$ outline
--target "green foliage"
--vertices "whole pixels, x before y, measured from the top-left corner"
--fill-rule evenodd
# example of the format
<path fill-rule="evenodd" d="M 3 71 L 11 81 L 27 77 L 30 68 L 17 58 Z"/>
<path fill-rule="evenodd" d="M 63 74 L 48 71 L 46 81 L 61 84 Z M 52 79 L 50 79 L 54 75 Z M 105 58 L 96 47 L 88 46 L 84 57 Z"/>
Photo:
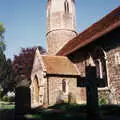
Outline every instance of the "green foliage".
<path fill-rule="evenodd" d="M 4 79 L 6 75 L 6 69 L 5 71 L 6 67 L 6 59 L 4 54 L 1 48 L 0 50 L 0 81 L 1 83 Z"/>
<path fill-rule="evenodd" d="M 5 28 L 3 24 L 0 22 L 0 47 L 2 50 L 3 52 L 5 50 L 6 46 L 4 40 L 3 32 L 4 33 L 5 32 Z"/>
<path fill-rule="evenodd" d="M 5 102 L 14 102 L 15 101 L 15 97 L 13 96 L 4 96 L 1 100 Z"/>
<path fill-rule="evenodd" d="M 104 98 L 100 98 L 99 101 L 99 105 L 107 104 L 107 100 Z"/>
<path fill-rule="evenodd" d="M 5 43 L 2 39 L 0 42 L 0 48 L 3 50 L 1 51 L 5 51 L 6 47 Z"/>
<path fill-rule="evenodd" d="M 109 95 L 109 91 L 107 90 L 101 90 L 103 91 L 99 91 L 98 96 L 99 99 L 98 100 L 99 105 L 102 105 L 110 103 L 108 101 Z"/>
<path fill-rule="evenodd" d="M 14 78 L 14 75 L 12 67 L 12 63 L 10 59 L 6 60 L 6 58 L 2 50 L 0 48 L 0 85 L 2 89 L 3 87 L 3 95 L 7 93 L 9 91 L 13 90 L 14 80 L 13 82 Z"/>
<path fill-rule="evenodd" d="M 0 36 L 5 32 L 5 28 L 2 22 L 0 22 Z"/>

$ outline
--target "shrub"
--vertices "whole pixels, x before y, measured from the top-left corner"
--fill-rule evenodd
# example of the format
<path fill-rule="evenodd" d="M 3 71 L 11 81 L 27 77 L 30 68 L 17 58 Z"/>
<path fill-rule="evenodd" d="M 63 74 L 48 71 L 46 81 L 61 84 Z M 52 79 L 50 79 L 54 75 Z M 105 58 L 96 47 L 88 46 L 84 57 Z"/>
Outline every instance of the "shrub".
<path fill-rule="evenodd" d="M 100 90 L 98 94 L 99 102 L 100 105 L 104 104 L 108 104 L 109 100 L 108 102 L 109 96 L 109 91 L 107 90 L 102 90 L 101 91 Z"/>
<path fill-rule="evenodd" d="M 107 100 L 104 98 L 100 98 L 99 100 L 99 104 L 102 105 L 103 104 L 107 104 Z"/>
<path fill-rule="evenodd" d="M 9 102 L 14 102 L 15 101 L 15 97 L 13 96 L 8 97 L 10 96 L 4 96 L 2 99 L 2 101 Z"/>

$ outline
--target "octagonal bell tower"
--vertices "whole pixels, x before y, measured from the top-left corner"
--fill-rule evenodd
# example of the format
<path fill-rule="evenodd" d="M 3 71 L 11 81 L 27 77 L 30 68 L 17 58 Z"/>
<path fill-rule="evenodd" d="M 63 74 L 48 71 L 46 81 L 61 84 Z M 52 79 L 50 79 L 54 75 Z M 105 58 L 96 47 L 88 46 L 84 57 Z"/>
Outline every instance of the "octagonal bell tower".
<path fill-rule="evenodd" d="M 47 50 L 49 55 L 56 55 L 56 54 L 66 43 L 77 35 L 76 30 L 76 22 L 75 5 L 75 0 L 47 0 L 47 35 L 46 33 L 47 41 Z"/>

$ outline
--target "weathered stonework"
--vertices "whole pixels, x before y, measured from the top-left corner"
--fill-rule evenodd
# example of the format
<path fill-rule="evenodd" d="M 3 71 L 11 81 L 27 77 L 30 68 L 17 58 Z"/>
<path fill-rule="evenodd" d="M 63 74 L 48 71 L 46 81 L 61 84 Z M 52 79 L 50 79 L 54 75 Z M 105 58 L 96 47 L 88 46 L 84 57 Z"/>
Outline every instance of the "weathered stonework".
<path fill-rule="evenodd" d="M 96 41 L 85 47 L 81 49 L 80 49 L 73 53 L 68 56 L 74 64 L 76 64 L 80 72 L 82 77 L 85 77 L 85 66 L 89 65 L 94 66 L 95 66 L 94 60 L 94 56 L 93 53 L 96 54 L 95 59 L 99 59 L 100 56 L 95 53 L 97 47 L 98 48 L 102 48 L 103 51 L 105 56 L 104 55 L 106 69 L 107 79 L 107 85 L 101 89 L 98 89 L 99 93 L 99 96 L 103 96 L 103 94 L 104 92 L 106 96 L 105 97 L 107 101 L 107 103 L 115 104 L 119 104 L 120 102 L 120 66 L 119 61 L 116 61 L 115 56 L 116 53 L 120 54 L 120 40 L 119 42 L 120 37 L 119 35 L 120 29 L 116 29 L 116 30 L 110 33 L 105 36 L 102 37 Z M 118 59 L 119 60 L 119 56 Z M 103 61 L 103 58 L 102 59 Z"/>
<path fill-rule="evenodd" d="M 56 30 L 49 33 L 48 33 L 47 37 L 47 41 L 48 53 L 51 55 L 55 55 L 66 43 L 74 37 L 76 36 L 76 33 L 75 32 L 70 30 L 64 30 L 66 29 L 62 30 Z"/>
<path fill-rule="evenodd" d="M 74 3 L 75 4 L 73 0 L 50 0 L 52 1 L 48 1 L 47 8 L 47 36 L 46 34 L 47 40 L 47 50 L 49 55 L 55 55 L 66 43 L 77 35 L 76 32 L 76 22 L 75 18 L 76 20 L 75 11 L 75 7 Z"/>
<path fill-rule="evenodd" d="M 31 87 L 30 85 L 31 91 L 31 95 L 32 107 L 40 106 L 41 105 L 50 106 L 60 102 L 60 101 L 65 102 L 70 102 L 74 103 L 85 104 L 86 102 L 85 94 L 85 89 L 83 88 L 78 88 L 77 84 L 79 73 L 76 67 L 76 65 L 72 64 L 72 63 L 67 57 L 61 56 L 39 55 L 41 54 L 37 48 L 36 52 L 33 67 L 31 75 Z"/>
<path fill-rule="evenodd" d="M 72 94 L 72 96 L 75 98 L 72 98 L 76 101 L 74 102 L 77 103 L 81 104 L 85 103 L 86 99 L 84 102 L 83 100 L 83 96 L 81 95 L 82 89 L 78 88 L 77 85 L 77 78 L 63 77 L 55 76 L 57 77 L 50 77 L 48 78 L 49 84 L 49 105 L 52 105 L 58 102 L 60 101 L 58 100 L 63 100 L 65 102 L 69 102 L 69 95 Z M 62 81 L 64 78 L 67 82 L 67 88 L 68 86 L 67 91 L 66 93 L 63 92 L 62 87 Z"/>
<path fill-rule="evenodd" d="M 111 99 L 111 103 L 113 103 L 120 104 L 120 64 L 115 63 L 118 61 L 115 61 L 115 54 L 118 52 L 120 55 L 120 46 L 118 47 L 114 48 L 116 49 L 111 49 L 111 50 L 107 52 L 107 56 L 108 64 L 107 62 L 109 76 L 108 81 L 109 79 L 108 83 L 109 81 L 110 95 Z"/>
<path fill-rule="evenodd" d="M 120 8 L 117 9 L 110 14 L 109 15 L 93 25 L 76 37 L 76 33 L 75 26 L 76 23 L 75 18 L 75 0 L 47 0 L 47 32 L 46 36 L 47 40 L 47 47 L 48 55 L 44 56 L 40 55 L 39 50 L 36 51 L 36 53 L 32 71 L 31 76 L 31 96 L 32 106 L 36 106 L 45 105 L 49 106 L 61 102 L 70 102 L 84 104 L 86 103 L 86 87 L 79 87 L 77 83 L 80 78 L 86 77 L 85 70 L 86 66 L 96 66 L 97 84 L 99 80 L 98 91 L 99 101 L 107 103 L 116 104 L 120 104 L 120 45 L 120 27 L 118 27 L 119 23 L 119 14 Z M 62 56 L 56 56 L 56 52 L 59 55 L 64 55 Z"/>
<path fill-rule="evenodd" d="M 31 74 L 31 87 L 30 85 L 31 93 L 31 106 L 34 107 L 39 106 L 45 104 L 47 105 L 48 104 L 47 95 L 47 80 L 44 76 L 43 66 L 42 63 L 43 65 L 39 52 L 39 50 L 37 50 L 35 56 L 34 62 L 33 64 L 33 68 Z M 36 93 L 36 89 L 39 89 L 38 93 L 39 91 L 38 95 L 36 95 L 37 93 Z M 37 97 L 38 101 L 37 102 L 35 97 Z M 36 81 L 37 83 L 35 86 Z"/>

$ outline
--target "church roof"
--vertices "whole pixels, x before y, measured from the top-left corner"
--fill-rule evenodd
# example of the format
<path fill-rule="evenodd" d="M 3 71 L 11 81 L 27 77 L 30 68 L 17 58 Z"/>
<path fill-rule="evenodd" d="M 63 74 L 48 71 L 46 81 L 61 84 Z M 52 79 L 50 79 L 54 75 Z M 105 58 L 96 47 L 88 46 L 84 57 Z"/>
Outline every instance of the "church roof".
<path fill-rule="evenodd" d="M 87 29 L 81 33 L 76 37 L 69 41 L 57 54 L 58 55 L 68 55 L 73 52 L 83 47 L 96 40 L 102 36 L 119 27 L 120 27 L 120 6 L 114 10 L 99 21 L 92 25 Z"/>
<path fill-rule="evenodd" d="M 79 71 L 78 73 L 77 68 L 67 57 L 63 56 L 55 56 L 45 55 L 41 55 L 42 60 L 44 65 L 44 69 L 47 74 L 62 75 L 79 75 Z"/>

